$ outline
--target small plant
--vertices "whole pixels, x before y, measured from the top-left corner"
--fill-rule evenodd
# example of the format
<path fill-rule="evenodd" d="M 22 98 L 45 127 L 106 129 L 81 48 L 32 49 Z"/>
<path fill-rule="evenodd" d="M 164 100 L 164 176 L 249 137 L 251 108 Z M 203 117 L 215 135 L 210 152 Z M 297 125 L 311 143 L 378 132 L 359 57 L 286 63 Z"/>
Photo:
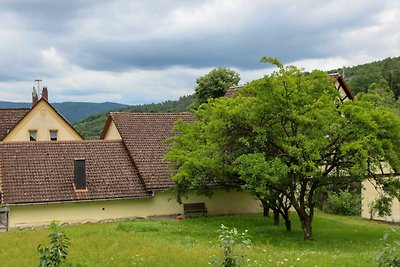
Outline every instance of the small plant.
<path fill-rule="evenodd" d="M 51 233 L 48 237 L 50 238 L 50 243 L 51 247 L 44 246 L 41 244 L 37 247 L 37 251 L 40 255 L 40 259 L 39 262 L 38 267 L 49 267 L 68 266 L 72 266 L 67 260 L 68 253 L 68 249 L 70 244 L 69 239 L 61 229 L 57 222 L 52 222 L 50 226 Z"/>
<path fill-rule="evenodd" d="M 236 228 L 230 229 L 222 224 L 218 232 L 218 244 L 222 251 L 222 257 L 214 256 L 212 262 L 213 266 L 226 267 L 237 267 L 244 263 L 245 255 L 245 250 L 251 248 L 251 241 L 249 238 L 248 232 L 246 229 L 243 233 L 239 233 Z"/>
<path fill-rule="evenodd" d="M 390 241 L 389 238 L 389 234 L 386 233 L 382 239 L 385 243 L 385 246 L 379 251 L 377 253 L 375 258 L 377 263 L 378 267 L 396 267 L 400 266 L 400 243 L 398 240 Z M 394 233 L 397 233 L 395 229 L 392 229 Z"/>

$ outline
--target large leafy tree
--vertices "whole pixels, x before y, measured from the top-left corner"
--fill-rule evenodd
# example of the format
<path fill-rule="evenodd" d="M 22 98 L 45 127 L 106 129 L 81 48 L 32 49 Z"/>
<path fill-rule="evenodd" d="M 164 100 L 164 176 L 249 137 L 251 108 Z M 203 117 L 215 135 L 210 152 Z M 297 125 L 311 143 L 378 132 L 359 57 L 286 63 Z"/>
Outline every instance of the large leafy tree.
<path fill-rule="evenodd" d="M 210 99 L 216 98 L 224 96 L 229 87 L 233 86 L 238 84 L 240 80 L 240 76 L 237 72 L 233 70 L 228 68 L 220 67 L 213 70 L 203 76 L 200 76 L 196 81 L 197 85 L 195 89 L 195 105 L 198 106 L 203 103 L 207 102 Z"/>
<path fill-rule="evenodd" d="M 177 171 L 172 178 L 176 183 L 179 197 L 189 189 L 196 189 L 201 193 L 209 193 L 209 185 L 241 186 L 258 196 L 268 198 L 273 194 L 282 196 L 292 204 L 301 222 L 305 239 L 312 239 L 312 224 L 315 206 L 316 191 L 322 187 L 360 182 L 368 177 L 379 183 L 389 183 L 391 176 L 383 179 L 376 175 L 381 169 L 381 163 L 385 162 L 395 170 L 400 166 L 399 156 L 400 140 L 400 119 L 389 110 L 369 101 L 349 101 L 341 103 L 333 82 L 326 73 L 319 71 L 306 73 L 293 66 L 284 67 L 280 62 L 274 59 L 264 59 L 278 66 L 279 70 L 271 75 L 252 82 L 241 90 L 232 98 L 220 98 L 203 105 L 195 112 L 196 120 L 192 123 L 178 122 L 175 127 L 177 135 L 169 140 L 172 144 L 166 158 Z M 386 186 L 394 190 L 398 189 L 393 186 Z"/>

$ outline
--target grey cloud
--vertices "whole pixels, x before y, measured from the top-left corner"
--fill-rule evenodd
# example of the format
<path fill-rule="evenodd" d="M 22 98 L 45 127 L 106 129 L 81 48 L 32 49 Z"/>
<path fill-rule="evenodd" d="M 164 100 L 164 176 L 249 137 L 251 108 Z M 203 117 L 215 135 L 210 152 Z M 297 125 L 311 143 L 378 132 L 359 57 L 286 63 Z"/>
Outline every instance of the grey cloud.
<path fill-rule="evenodd" d="M 22 1 L 24 0 L 3 0 L 1 4 L 2 10 L 15 14 L 18 19 L 23 24 L 23 28 L 28 31 L 41 32 L 51 32 L 57 34 L 57 32 L 71 30 L 74 20 L 78 19 L 83 12 L 94 5 L 99 5 L 108 1 L 84 0 L 72 0 L 64 1 L 42 0 Z"/>
<path fill-rule="evenodd" d="M 377 11 L 381 4 L 370 3 L 353 12 L 339 10 L 331 10 L 332 14 L 321 18 L 318 14 L 313 12 L 311 7 L 307 6 L 286 10 L 281 6 L 274 10 L 260 8 L 252 17 L 240 18 L 243 22 L 242 28 L 235 32 L 206 33 L 202 32 L 197 33 L 195 28 L 191 34 L 184 36 L 176 35 L 165 37 L 154 37 L 150 39 L 136 40 L 134 33 L 126 32 L 126 38 L 117 38 L 111 35 L 101 39 L 88 39 L 78 40 L 76 48 L 69 55 L 70 60 L 83 67 L 98 70 L 120 71 L 135 67 L 152 68 L 160 68 L 175 65 L 181 65 L 191 67 L 201 67 L 228 66 L 246 69 L 261 68 L 265 67 L 259 61 L 260 57 L 266 55 L 275 56 L 286 62 L 290 62 L 304 58 L 328 57 L 338 53 L 336 51 L 345 45 L 345 40 L 340 40 L 341 33 L 356 28 L 365 27 L 374 23 L 374 19 L 370 14 Z M 341 13 L 347 16 L 340 16 Z"/>
<path fill-rule="evenodd" d="M 392 38 L 395 27 L 378 28 L 378 14 L 391 8 L 400 8 L 396 0 L 380 2 L 375 0 L 355 1 L 322 1 L 318 0 L 296 1 L 289 0 L 275 1 L 256 0 L 244 2 L 238 7 L 233 6 L 239 1 L 189 1 L 159 0 L 155 1 L 105 0 L 73 0 L 65 1 L 43 0 L 2 0 L 0 6 L 0 83 L 9 82 L 33 81 L 36 77 L 59 80 L 67 73 L 77 74 L 82 81 L 76 81 L 74 88 L 80 88 L 73 95 L 89 96 L 93 93 L 108 94 L 106 90 L 97 84 L 92 86 L 78 73 L 88 73 L 104 78 L 104 72 L 116 76 L 138 70 L 155 70 L 166 73 L 174 66 L 196 70 L 224 66 L 246 71 L 257 70 L 268 66 L 258 61 L 263 56 L 274 56 L 286 63 L 308 59 L 320 59 L 332 57 L 349 58 L 360 52 L 369 55 L 381 55 L 391 47 L 400 47 L 399 38 Z M 53 48 L 64 62 L 57 66 L 57 58 L 49 63 L 44 62 L 42 52 Z M 159 92 L 167 87 L 156 88 L 149 85 L 146 90 L 157 92 L 140 98 L 145 100 L 167 97 Z M 187 79 L 188 88 L 193 88 L 195 77 L 178 74 L 173 79 Z M 124 93 L 124 97 L 135 98 L 133 94 Z M 373 27 L 377 28 L 376 32 L 364 30 Z M 156 83 L 165 83 L 165 76 Z M 139 90 L 132 90 L 136 95 Z"/>

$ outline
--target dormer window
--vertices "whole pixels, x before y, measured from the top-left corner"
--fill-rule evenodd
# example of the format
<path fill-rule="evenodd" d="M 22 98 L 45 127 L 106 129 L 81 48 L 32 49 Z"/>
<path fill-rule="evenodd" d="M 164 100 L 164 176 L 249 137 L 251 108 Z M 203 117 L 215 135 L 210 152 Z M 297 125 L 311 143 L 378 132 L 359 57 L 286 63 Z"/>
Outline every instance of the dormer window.
<path fill-rule="evenodd" d="M 56 130 L 50 130 L 50 140 L 53 141 L 57 141 L 58 139 L 58 131 Z"/>
<path fill-rule="evenodd" d="M 85 158 L 75 158 L 74 161 L 74 188 L 76 192 L 80 192 L 87 191 L 86 178 L 86 169 Z"/>
<path fill-rule="evenodd" d="M 29 130 L 29 140 L 32 141 L 36 141 L 37 139 L 37 130 Z"/>

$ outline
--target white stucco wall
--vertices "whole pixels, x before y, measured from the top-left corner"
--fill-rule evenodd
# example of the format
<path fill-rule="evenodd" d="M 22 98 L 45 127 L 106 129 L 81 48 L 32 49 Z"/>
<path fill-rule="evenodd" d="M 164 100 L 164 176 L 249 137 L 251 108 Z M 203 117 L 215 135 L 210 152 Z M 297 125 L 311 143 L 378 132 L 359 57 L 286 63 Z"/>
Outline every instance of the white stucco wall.
<path fill-rule="evenodd" d="M 375 185 L 369 181 L 365 181 L 364 183 L 363 181 L 362 192 L 362 217 L 370 219 L 369 204 L 372 202 L 380 196 L 380 190 L 375 188 Z M 379 217 L 376 215 L 371 218 L 378 220 L 382 220 L 392 222 L 400 222 L 400 204 L 398 200 L 397 199 L 393 199 L 392 208 L 392 215 L 390 216 L 383 217 Z"/>

